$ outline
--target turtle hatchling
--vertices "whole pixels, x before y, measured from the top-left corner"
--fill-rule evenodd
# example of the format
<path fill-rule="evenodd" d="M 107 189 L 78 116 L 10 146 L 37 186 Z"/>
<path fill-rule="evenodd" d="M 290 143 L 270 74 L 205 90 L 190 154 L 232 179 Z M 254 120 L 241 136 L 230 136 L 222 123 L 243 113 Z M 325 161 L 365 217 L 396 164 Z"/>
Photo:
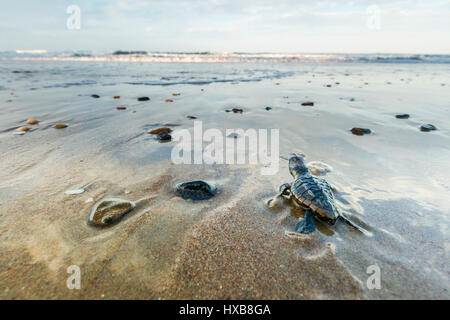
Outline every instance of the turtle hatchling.
<path fill-rule="evenodd" d="M 292 154 L 289 160 L 289 170 L 295 180 L 291 183 L 286 183 L 280 186 L 280 192 L 275 198 L 282 197 L 289 198 L 305 210 L 304 218 L 299 221 L 295 231 L 298 233 L 307 234 L 312 232 L 316 229 L 313 216 L 317 216 L 333 224 L 340 218 L 355 228 L 360 229 L 346 218 L 341 215 L 335 203 L 335 199 L 330 185 L 326 180 L 312 175 L 309 171 L 304 162 L 303 155 Z"/>

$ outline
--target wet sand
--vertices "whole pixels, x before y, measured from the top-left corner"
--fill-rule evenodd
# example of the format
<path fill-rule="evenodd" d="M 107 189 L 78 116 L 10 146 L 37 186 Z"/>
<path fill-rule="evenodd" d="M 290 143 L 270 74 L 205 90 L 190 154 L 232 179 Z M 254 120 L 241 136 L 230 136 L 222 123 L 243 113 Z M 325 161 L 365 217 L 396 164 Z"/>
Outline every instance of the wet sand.
<path fill-rule="evenodd" d="M 441 83 L 449 84 L 447 65 L 256 64 L 199 65 L 70 62 L 15 61 L 2 64 L 0 99 L 0 241 L 0 297 L 4 299 L 389 299 L 449 299 L 449 171 L 448 90 Z M 173 165 L 169 158 L 174 143 L 158 143 L 147 131 L 170 123 L 174 130 L 191 129 L 193 122 L 187 115 L 197 116 L 206 128 L 280 128 L 280 154 L 302 151 L 308 161 L 323 161 L 334 169 L 324 176 L 337 190 L 337 204 L 342 211 L 369 231 L 373 236 L 366 236 L 340 223 L 330 226 L 317 222 L 318 231 L 308 236 L 290 237 L 285 233 L 293 230 L 302 212 L 286 200 L 269 209 L 265 201 L 276 194 L 279 185 L 291 180 L 286 161 L 281 160 L 279 173 L 272 176 L 260 176 L 260 167 L 253 165 Z M 93 204 L 107 195 L 136 201 L 151 194 L 155 198 L 141 204 L 116 225 L 102 230 L 87 225 L 86 218 Z M 202 178 L 217 184 L 220 192 L 210 200 L 197 202 L 180 199 L 173 190 L 175 183 Z M 237 81 L 204 85 L 144 85 L 140 82 L 162 77 L 236 77 Z M 72 264 L 81 268 L 81 290 L 70 290 L 66 288 L 67 268 Z M 381 290 L 368 290 L 366 268 L 374 264 L 381 268 Z M 21 137 L 12 134 L 32 116 L 41 122 Z M 371 128 L 373 134 L 359 137 L 348 132 L 353 127 Z M 424 123 L 435 124 L 439 131 L 424 133 L 418 129 Z M 85 188 L 81 195 L 65 195 L 66 190 Z M 55 122 L 68 123 L 68 128 L 58 130 L 51 128 Z M 410 113 L 410 119 L 402 120 L 394 118 L 399 113 Z M 243 114 L 226 113 L 232 107 L 243 108 Z M 248 81 L 254 74 L 268 76 L 260 80 Z M 31 74 L 11 74 L 17 70 L 33 70 Z M 149 102 L 137 102 L 139 96 L 151 97 Z M 300 105 L 306 101 L 314 101 L 314 107 Z M 119 105 L 127 106 L 126 110 L 116 110 Z M 127 78 L 137 78 L 134 86 Z"/>

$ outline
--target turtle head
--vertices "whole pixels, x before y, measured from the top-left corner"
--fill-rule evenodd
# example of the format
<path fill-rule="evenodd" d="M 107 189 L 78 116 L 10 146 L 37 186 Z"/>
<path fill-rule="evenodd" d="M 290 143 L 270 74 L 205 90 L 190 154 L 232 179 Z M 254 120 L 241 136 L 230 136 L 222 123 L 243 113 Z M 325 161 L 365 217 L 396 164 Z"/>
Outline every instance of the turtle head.
<path fill-rule="evenodd" d="M 305 164 L 304 159 L 305 156 L 302 154 L 298 154 L 293 153 L 291 156 L 289 160 L 289 170 L 291 174 L 294 178 L 298 178 L 297 177 L 309 171 Z"/>

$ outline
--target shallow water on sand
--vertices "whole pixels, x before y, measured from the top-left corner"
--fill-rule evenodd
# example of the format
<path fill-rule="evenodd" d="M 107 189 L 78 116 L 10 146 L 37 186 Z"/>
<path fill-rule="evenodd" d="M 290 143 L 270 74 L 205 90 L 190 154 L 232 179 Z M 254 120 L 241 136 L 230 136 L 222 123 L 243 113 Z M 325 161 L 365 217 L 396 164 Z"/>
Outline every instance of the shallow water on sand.
<path fill-rule="evenodd" d="M 448 121 L 450 117 L 450 64 L 356 64 L 344 63 L 314 64 L 231 63 L 203 64 L 43 61 L 4 61 L 0 64 L 0 298 L 267 298 L 310 299 L 333 298 L 449 298 L 449 243 L 450 139 Z M 281 160 L 278 174 L 262 177 L 259 165 L 173 165 L 169 158 L 175 142 L 159 143 L 147 131 L 170 123 L 173 130 L 192 129 L 193 121 L 187 115 L 196 116 L 206 128 L 280 129 L 280 153 L 284 158 L 292 152 L 304 152 L 307 161 L 322 161 L 334 169 L 324 176 L 336 189 L 337 205 L 347 216 L 370 232 L 370 236 L 362 234 L 342 223 L 331 226 L 317 221 L 318 232 L 308 236 L 290 237 L 302 212 L 286 200 L 270 209 L 264 202 L 276 194 L 279 185 L 291 180 L 286 161 Z M 143 203 L 116 225 L 105 229 L 96 229 L 86 225 L 86 216 L 94 203 L 107 195 L 136 201 L 151 194 L 156 197 Z M 210 200 L 199 202 L 186 201 L 176 196 L 172 188 L 176 183 L 201 178 L 217 184 L 220 192 Z M 71 265 L 79 265 L 82 273 L 81 290 L 68 290 L 66 268 Z M 367 268 L 375 263 L 381 269 L 381 290 L 367 289 Z M 41 122 L 23 136 L 12 134 L 32 116 Z M 370 128 L 373 134 L 357 137 L 348 131 L 353 127 Z M 420 132 L 419 126 L 429 122 L 439 129 L 433 132 Z M 64 191 L 85 188 L 85 193 L 67 196 Z M 55 130 L 52 126 L 56 122 L 69 124 L 67 129 Z M 233 107 L 243 108 L 243 114 L 226 113 Z M 408 120 L 395 119 L 395 114 L 411 114 Z M 136 97 L 149 96 L 149 102 L 138 102 Z M 300 105 L 307 101 L 315 102 L 313 107 Z"/>

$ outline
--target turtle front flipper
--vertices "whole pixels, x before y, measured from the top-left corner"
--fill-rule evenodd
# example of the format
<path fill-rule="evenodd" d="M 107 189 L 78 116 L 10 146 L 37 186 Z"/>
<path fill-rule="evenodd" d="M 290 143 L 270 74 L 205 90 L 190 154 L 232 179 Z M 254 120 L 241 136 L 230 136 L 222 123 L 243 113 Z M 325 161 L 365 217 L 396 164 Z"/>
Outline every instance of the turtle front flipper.
<path fill-rule="evenodd" d="M 316 227 L 314 221 L 314 217 L 313 213 L 311 209 L 306 209 L 305 211 L 304 218 L 299 221 L 297 225 L 295 230 L 297 233 L 306 234 L 310 233 L 316 230 Z"/>
<path fill-rule="evenodd" d="M 292 195 L 290 188 L 291 188 L 291 184 L 289 183 L 285 183 L 279 187 L 279 192 L 274 198 L 270 199 L 267 201 L 267 205 L 270 207 L 272 207 L 277 203 L 279 198 L 284 197 L 288 197 L 289 199 Z"/>
<path fill-rule="evenodd" d="M 279 187 L 279 195 L 277 196 L 283 196 L 290 197 L 291 195 L 291 184 L 289 183 L 285 183 Z"/>

